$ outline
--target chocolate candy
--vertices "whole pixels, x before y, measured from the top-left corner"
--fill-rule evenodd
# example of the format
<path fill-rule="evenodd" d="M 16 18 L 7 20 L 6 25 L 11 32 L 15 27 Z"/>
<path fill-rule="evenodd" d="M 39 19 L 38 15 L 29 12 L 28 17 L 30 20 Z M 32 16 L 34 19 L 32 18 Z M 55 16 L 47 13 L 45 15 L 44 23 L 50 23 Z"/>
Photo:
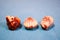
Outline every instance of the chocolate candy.
<path fill-rule="evenodd" d="M 29 17 L 25 19 L 24 24 L 25 28 L 30 29 L 36 28 L 38 24 L 36 20 L 31 17 Z"/>
<path fill-rule="evenodd" d="M 6 16 L 6 19 L 8 27 L 10 30 L 15 30 L 16 29 L 20 26 L 20 22 L 21 22 L 19 18 L 18 17 L 10 16 Z"/>
<path fill-rule="evenodd" d="M 46 16 L 42 19 L 41 23 L 41 27 L 44 29 L 47 29 L 53 25 L 54 23 L 54 21 L 52 17 L 50 16 Z"/>

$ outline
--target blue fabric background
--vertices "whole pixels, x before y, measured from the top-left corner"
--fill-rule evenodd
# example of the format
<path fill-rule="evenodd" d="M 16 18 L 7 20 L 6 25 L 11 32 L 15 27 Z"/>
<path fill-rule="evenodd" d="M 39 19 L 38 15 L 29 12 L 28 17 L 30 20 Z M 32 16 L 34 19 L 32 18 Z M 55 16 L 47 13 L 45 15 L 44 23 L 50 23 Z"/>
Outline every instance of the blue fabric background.
<path fill-rule="evenodd" d="M 0 0 L 0 40 L 60 40 L 60 0 Z M 35 30 L 26 30 L 23 25 L 23 23 L 25 19 L 26 18 L 30 16 L 34 18 L 38 21 L 38 24 L 40 23 L 41 19 L 45 16 L 47 15 L 52 16 L 54 19 L 54 25 L 55 23 L 54 27 L 46 31 L 42 29 L 40 25 L 39 26 L 39 28 Z M 4 18 L 8 15 L 14 16 L 18 16 L 21 20 L 22 28 L 19 29 L 14 31 L 9 30 L 6 24 L 6 19 Z"/>

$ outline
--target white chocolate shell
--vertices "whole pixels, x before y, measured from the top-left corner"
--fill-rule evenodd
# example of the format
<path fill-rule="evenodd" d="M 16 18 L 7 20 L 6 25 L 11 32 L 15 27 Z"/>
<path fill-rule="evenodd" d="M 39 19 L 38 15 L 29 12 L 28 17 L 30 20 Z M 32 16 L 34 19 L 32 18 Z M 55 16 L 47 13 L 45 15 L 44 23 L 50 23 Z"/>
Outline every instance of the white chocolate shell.
<path fill-rule="evenodd" d="M 26 18 L 24 22 L 24 26 L 29 29 L 29 28 L 33 28 L 37 27 L 38 24 L 36 20 L 31 17 L 27 17 L 29 18 Z"/>
<path fill-rule="evenodd" d="M 42 28 L 47 29 L 53 25 L 54 23 L 54 21 L 52 17 L 50 16 L 46 16 L 42 19 L 41 24 Z"/>

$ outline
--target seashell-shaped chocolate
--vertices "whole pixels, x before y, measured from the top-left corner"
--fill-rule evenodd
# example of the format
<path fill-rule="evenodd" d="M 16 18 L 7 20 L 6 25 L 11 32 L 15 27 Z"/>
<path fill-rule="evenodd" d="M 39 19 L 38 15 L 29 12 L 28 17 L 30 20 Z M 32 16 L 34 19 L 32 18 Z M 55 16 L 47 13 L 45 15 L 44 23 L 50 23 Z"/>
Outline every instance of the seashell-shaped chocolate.
<path fill-rule="evenodd" d="M 19 18 L 18 17 L 10 16 L 6 16 L 6 19 L 8 27 L 10 30 L 15 30 L 16 29 L 20 26 L 20 22 L 21 22 Z"/>
<path fill-rule="evenodd" d="M 47 29 L 53 25 L 54 23 L 54 21 L 52 17 L 50 16 L 46 16 L 42 19 L 41 23 L 40 23 L 42 28 L 46 30 Z"/>
<path fill-rule="evenodd" d="M 36 28 L 38 24 L 36 20 L 31 17 L 29 17 L 25 19 L 24 24 L 25 28 L 30 29 Z"/>

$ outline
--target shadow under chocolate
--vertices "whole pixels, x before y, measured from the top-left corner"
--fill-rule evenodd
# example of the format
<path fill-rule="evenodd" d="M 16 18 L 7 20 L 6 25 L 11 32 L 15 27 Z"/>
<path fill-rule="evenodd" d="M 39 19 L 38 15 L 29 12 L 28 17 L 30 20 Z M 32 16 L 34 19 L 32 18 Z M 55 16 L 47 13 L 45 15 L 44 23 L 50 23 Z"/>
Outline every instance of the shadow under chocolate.
<path fill-rule="evenodd" d="M 29 28 L 25 27 L 26 31 L 27 30 L 33 31 L 38 29 L 39 27 L 39 25 L 38 25 L 34 28 Z"/>

